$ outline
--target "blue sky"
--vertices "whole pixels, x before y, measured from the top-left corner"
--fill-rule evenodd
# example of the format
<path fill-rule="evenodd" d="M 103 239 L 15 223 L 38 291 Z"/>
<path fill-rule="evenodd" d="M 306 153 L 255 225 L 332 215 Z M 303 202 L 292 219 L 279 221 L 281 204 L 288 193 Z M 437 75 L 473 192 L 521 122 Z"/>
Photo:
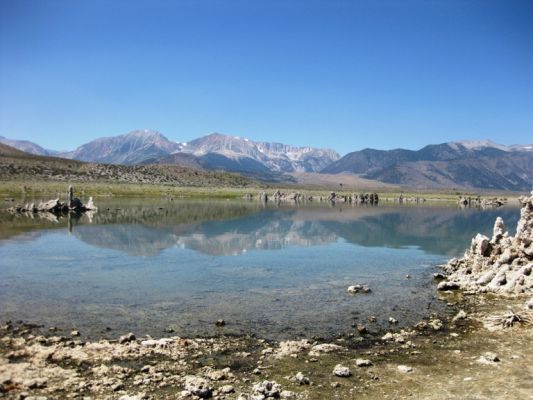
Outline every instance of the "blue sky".
<path fill-rule="evenodd" d="M 505 0 L 347 1 L 282 0 L 256 1 L 146 1 L 124 0 L 106 1 L 0 0 L 0 135 L 18 139 L 28 139 L 52 149 L 71 149 L 96 137 L 120 135 L 138 128 L 154 128 L 176 141 L 186 141 L 214 131 L 261 140 L 334 148 L 342 154 L 367 147 L 386 149 L 399 147 L 417 149 L 427 144 L 466 139 L 489 139 L 506 144 L 533 142 L 533 2 Z"/>

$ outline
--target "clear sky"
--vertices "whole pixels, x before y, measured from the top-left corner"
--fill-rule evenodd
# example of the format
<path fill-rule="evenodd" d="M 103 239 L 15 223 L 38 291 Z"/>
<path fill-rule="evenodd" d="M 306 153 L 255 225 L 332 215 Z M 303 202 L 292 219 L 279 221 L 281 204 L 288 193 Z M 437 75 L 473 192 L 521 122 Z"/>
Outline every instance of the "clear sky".
<path fill-rule="evenodd" d="M 342 154 L 367 147 L 386 149 L 399 147 L 417 149 L 427 144 L 466 139 L 490 139 L 503 144 L 533 143 L 533 1 L 401 0 L 376 1 L 292 0 L 154 1 L 118 0 L 108 1 L 0 0 L 0 136 L 31 140 L 51 149 L 71 149 L 97 137 L 118 135 L 137 129 L 154 128 L 173 140 L 186 141 L 215 131 L 260 140 L 334 148 Z"/>

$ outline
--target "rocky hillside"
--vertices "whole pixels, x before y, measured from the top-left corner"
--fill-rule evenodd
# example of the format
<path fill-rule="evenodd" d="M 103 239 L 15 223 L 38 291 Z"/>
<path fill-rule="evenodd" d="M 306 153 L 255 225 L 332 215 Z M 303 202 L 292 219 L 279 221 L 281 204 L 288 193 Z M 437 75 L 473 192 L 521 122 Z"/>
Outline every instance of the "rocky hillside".
<path fill-rule="evenodd" d="M 250 186 L 257 187 L 257 183 L 247 178 L 234 174 L 209 171 L 203 171 L 172 165 L 139 165 L 131 166 L 82 162 L 78 161 L 53 157 L 31 155 L 5 145 L 0 145 L 0 181 L 41 181 L 80 182 L 96 182 L 146 184 L 154 184 L 180 186 L 205 187 L 246 187 Z"/>
<path fill-rule="evenodd" d="M 367 149 L 350 153 L 325 168 L 320 172 L 332 174 L 348 172 L 358 174 L 363 178 L 415 188 L 478 188 L 498 190 L 529 190 L 533 184 L 533 153 L 530 146 L 517 146 L 509 147 L 486 142 L 452 142 L 436 145 L 429 145 L 417 151 L 398 149 L 387 151 Z"/>
<path fill-rule="evenodd" d="M 332 162 L 340 158 L 338 153 L 329 149 L 320 149 L 309 147 L 297 147 L 279 143 L 255 142 L 245 138 L 223 135 L 218 133 L 214 133 L 186 143 L 181 143 L 179 152 L 202 156 L 208 154 L 216 154 L 230 160 L 237 161 L 242 164 L 251 163 L 259 163 L 265 168 L 273 172 L 317 172 L 324 168 Z"/>
<path fill-rule="evenodd" d="M 2 143 L 0 143 L 0 156 L 9 156 L 7 157 L 14 156 L 25 156 L 28 154 L 18 149 Z"/>
<path fill-rule="evenodd" d="M 177 151 L 180 148 L 178 144 L 169 140 L 159 132 L 151 130 L 136 130 L 124 135 L 113 137 L 109 137 L 99 138 L 81 146 L 72 152 L 60 154 L 66 158 L 70 158 L 82 161 L 129 165 L 142 163 L 147 160 L 162 157 Z"/>

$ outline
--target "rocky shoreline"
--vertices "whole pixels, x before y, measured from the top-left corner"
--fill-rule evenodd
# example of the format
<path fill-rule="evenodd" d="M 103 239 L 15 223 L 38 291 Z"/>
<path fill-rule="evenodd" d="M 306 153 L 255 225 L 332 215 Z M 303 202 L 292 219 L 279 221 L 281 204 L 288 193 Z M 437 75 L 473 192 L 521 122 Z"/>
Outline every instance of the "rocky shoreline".
<path fill-rule="evenodd" d="M 341 338 L 328 343 L 306 339 L 292 340 L 275 343 L 252 337 L 182 338 L 177 336 L 157 339 L 147 337 L 137 338 L 132 334 L 123 335 L 114 340 L 84 341 L 83 335 L 76 331 L 64 336 L 50 330 L 45 336 L 42 328 L 22 323 L 8 323 L 1 327 L 0 352 L 0 397 L 15 399 L 190 399 L 200 398 L 254 400 L 271 398 L 314 399 L 333 398 L 346 399 L 361 396 L 373 398 L 442 398 L 444 392 L 428 393 L 427 380 L 446 391 L 455 390 L 455 395 L 448 393 L 445 398 L 464 398 L 465 390 L 487 390 L 483 385 L 508 368 L 513 379 L 533 369 L 528 357 L 533 347 L 533 329 L 517 324 L 509 329 L 485 325 L 489 319 L 504 314 L 506 305 L 518 303 L 509 299 L 503 305 L 499 298 L 465 296 L 457 293 L 442 293 L 442 300 L 447 302 L 449 310 L 446 317 L 431 316 L 409 329 L 393 330 L 364 344 L 356 339 Z M 528 379 L 524 378 L 512 388 L 492 387 L 491 398 L 507 398 L 508 390 L 528 393 Z M 455 382 L 451 387 L 447 387 L 443 374 L 450 374 L 448 378 Z"/>
<path fill-rule="evenodd" d="M 492 238 L 479 234 L 473 239 L 470 247 L 460 259 L 455 258 L 449 261 L 443 268 L 446 274 L 445 280 L 438 285 L 438 290 L 460 289 L 474 293 L 496 293 L 500 295 L 533 295 L 533 193 L 530 197 L 521 197 L 520 202 L 522 206 L 515 237 L 510 236 L 506 229 L 503 219 L 498 217 L 495 222 Z M 528 302 L 533 309 L 533 301 Z"/>
<path fill-rule="evenodd" d="M 506 234 L 502 221 L 497 220 L 493 238 L 476 237 L 463 259 L 450 261 L 444 268 L 443 281 L 438 284 L 440 299 L 449 306 L 445 315 L 432 315 L 408 329 L 392 328 L 378 337 L 368 335 L 362 327 L 355 327 L 357 334 L 327 342 L 305 339 L 271 342 L 252 337 L 183 338 L 176 336 L 166 338 L 136 337 L 132 332 L 112 340 L 84 341 L 83 332 L 73 331 L 66 335 L 58 335 L 57 331 L 19 322 L 9 322 L 0 327 L 0 397 L 11 399 L 195 399 L 199 398 L 257 400 L 272 398 L 302 399 L 401 398 L 441 399 L 446 398 L 531 398 L 533 394 L 532 375 L 533 331 L 528 310 L 523 310 L 524 299 L 529 308 L 532 285 L 530 272 L 532 248 L 533 196 L 522 200 L 521 218 L 514 238 Z M 481 280 L 490 273 L 494 278 Z"/>

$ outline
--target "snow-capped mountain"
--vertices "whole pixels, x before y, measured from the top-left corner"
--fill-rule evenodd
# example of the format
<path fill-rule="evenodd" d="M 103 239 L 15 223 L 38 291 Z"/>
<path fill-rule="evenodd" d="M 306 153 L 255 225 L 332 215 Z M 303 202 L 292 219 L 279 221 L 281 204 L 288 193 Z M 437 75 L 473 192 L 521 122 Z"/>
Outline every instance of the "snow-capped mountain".
<path fill-rule="evenodd" d="M 469 150 L 477 150 L 485 148 L 493 148 L 508 152 L 513 151 L 533 151 L 533 144 L 529 145 L 511 145 L 509 146 L 496 143 L 490 140 L 472 141 L 465 140 L 463 141 L 452 142 L 446 143 L 454 148 L 458 149 L 459 147 L 463 147 Z"/>
<path fill-rule="evenodd" d="M 309 147 L 297 147 L 280 143 L 256 142 L 245 138 L 214 133 L 186 143 L 181 143 L 179 147 L 179 153 L 191 154 L 200 158 L 215 158 L 218 164 L 223 163 L 226 158 L 228 169 L 237 172 L 243 172 L 240 167 L 234 164 L 256 164 L 257 168 L 261 169 L 260 165 L 272 172 L 286 173 L 297 172 L 318 172 L 326 166 L 340 158 L 338 153 L 329 149 L 320 149 Z"/>

